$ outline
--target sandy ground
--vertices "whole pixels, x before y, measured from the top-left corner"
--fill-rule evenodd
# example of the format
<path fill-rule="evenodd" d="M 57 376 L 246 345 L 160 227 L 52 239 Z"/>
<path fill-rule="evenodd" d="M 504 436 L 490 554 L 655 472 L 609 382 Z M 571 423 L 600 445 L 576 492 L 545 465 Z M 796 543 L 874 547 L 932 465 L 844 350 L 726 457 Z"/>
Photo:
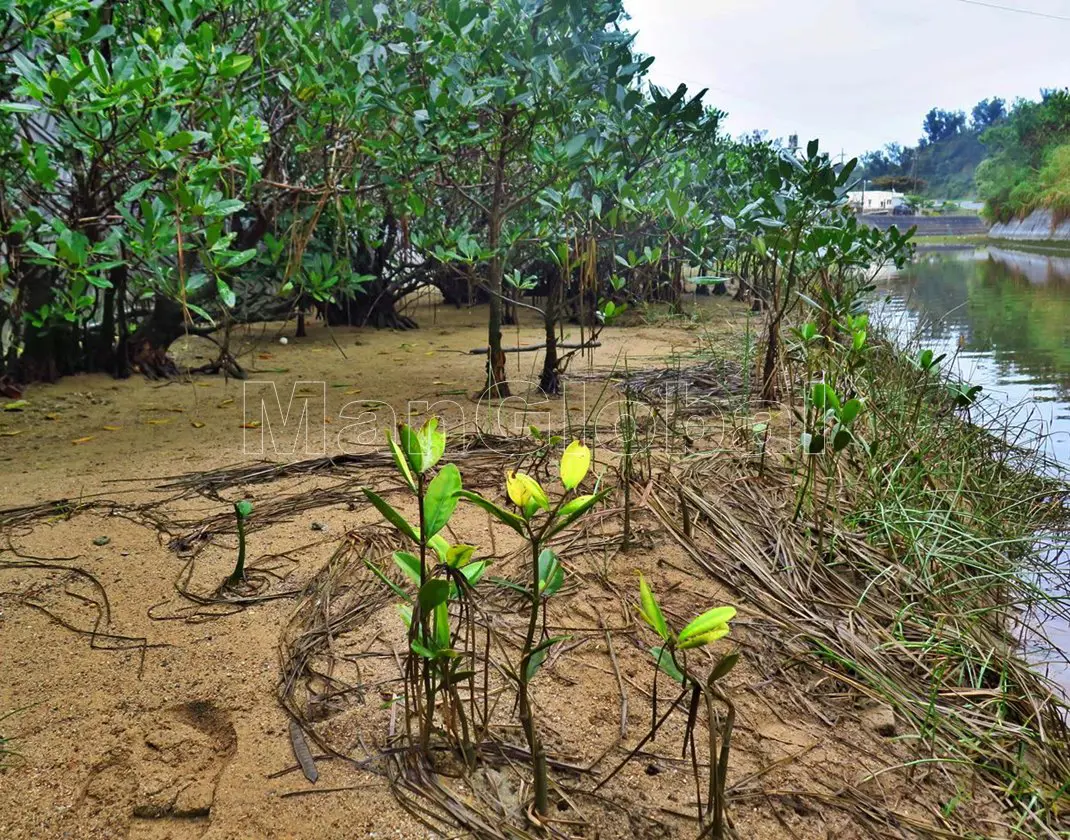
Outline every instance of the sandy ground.
<path fill-rule="evenodd" d="M 570 386 L 568 399 L 543 400 L 518 383 L 510 410 L 473 401 L 484 359 L 466 352 L 484 344 L 484 311 L 424 307 L 415 312 L 422 329 L 405 333 L 310 326 L 309 338 L 278 342 L 278 328 L 259 328 L 240 336 L 250 377 L 323 411 L 326 422 L 291 452 L 292 426 L 284 434 L 259 408 L 266 386 L 208 376 L 170 384 L 87 376 L 29 389 L 23 410 L 0 413 L 0 509 L 66 498 L 70 505 L 6 530 L 0 554 L 0 712 L 19 710 L 0 725 L 19 755 L 0 775 L 0 835 L 12 838 L 311 838 L 436 836 L 399 805 L 384 777 L 338 760 L 320 760 L 316 786 L 295 771 L 286 715 L 278 701 L 280 639 L 301 593 L 350 534 L 362 534 L 379 520 L 355 492 L 358 482 L 390 487 L 386 470 L 307 476 L 229 489 L 221 499 L 157 489 L 165 477 L 226 466 L 362 451 L 416 400 L 416 413 L 441 413 L 451 428 L 516 433 L 544 413 L 557 428 L 605 397 L 602 385 L 587 395 Z M 668 614 L 679 621 L 727 598 L 637 508 L 638 547 L 626 553 L 587 540 L 563 550 L 571 576 L 550 621 L 574 634 L 575 645 L 540 674 L 536 698 L 551 752 L 590 772 L 561 772 L 576 793 L 557 830 L 578 837 L 688 837 L 697 835 L 689 764 L 679 758 L 684 716 L 679 713 L 633 763 L 594 797 L 586 793 L 647 731 L 653 675 L 631 602 L 637 568 L 664 594 Z M 816 676 L 795 687 L 774 676 L 760 617 L 742 605 L 734 636 L 745 656 L 728 681 L 739 708 L 729 781 L 750 790 L 779 791 L 775 801 L 753 792 L 732 804 L 741 838 L 867 836 L 846 812 L 791 793 L 816 789 L 829 796 L 848 786 L 926 817 L 911 802 L 930 785 L 934 807 L 948 792 L 926 774 L 868 776 L 911 758 L 906 746 L 878 730 L 872 711 L 845 701 L 832 709 L 807 706 L 809 692 L 829 693 Z M 269 584 L 280 597 L 220 615 L 196 608 L 175 584 L 209 596 L 233 566 L 235 540 L 223 528 L 195 545 L 198 523 L 228 514 L 227 500 L 250 497 L 259 510 L 278 499 L 312 499 L 342 487 L 353 497 L 273 520 L 250 534 L 250 558 L 285 575 Z M 744 323 L 746 312 L 728 301 L 708 301 L 702 318 L 606 329 L 592 360 L 576 359 L 570 373 L 621 362 L 640 368 L 694 352 L 707 338 Z M 316 733 L 351 745 L 358 759 L 387 746 L 388 708 L 372 693 L 326 714 Z M 339 651 L 380 651 L 382 664 L 404 639 L 391 604 L 333 642 Z M 450 527 L 494 556 L 501 575 L 519 574 L 516 545 L 472 508 L 461 508 Z M 509 359 L 518 382 L 533 381 L 541 357 L 533 352 Z M 493 493 L 500 474 L 465 467 L 465 481 Z M 539 329 L 509 330 L 507 343 L 537 343 Z M 501 799 L 518 807 L 524 793 L 491 775 L 502 787 Z M 193 342 L 181 354 L 192 359 L 211 350 Z M 376 685 L 375 667 L 359 678 Z M 96 499 L 116 506 L 79 507 Z"/>

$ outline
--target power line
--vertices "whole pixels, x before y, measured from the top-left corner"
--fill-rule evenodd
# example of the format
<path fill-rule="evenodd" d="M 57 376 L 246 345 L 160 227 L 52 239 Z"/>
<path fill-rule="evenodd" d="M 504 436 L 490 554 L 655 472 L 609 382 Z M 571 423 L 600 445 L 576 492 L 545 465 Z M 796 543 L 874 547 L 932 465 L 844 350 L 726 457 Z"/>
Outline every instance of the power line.
<path fill-rule="evenodd" d="M 1070 22 L 1070 17 L 1064 16 L 1028 9 L 1017 8 L 979 0 L 955 0 L 958 2 L 976 6 L 1028 15 L 1043 18 L 1066 22 Z"/>

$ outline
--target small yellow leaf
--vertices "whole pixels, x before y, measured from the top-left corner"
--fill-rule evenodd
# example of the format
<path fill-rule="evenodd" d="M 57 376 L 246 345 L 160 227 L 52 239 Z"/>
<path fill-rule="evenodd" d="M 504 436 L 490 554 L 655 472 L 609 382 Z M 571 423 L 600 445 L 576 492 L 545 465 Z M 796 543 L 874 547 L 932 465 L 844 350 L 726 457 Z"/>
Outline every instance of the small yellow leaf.
<path fill-rule="evenodd" d="M 434 350 L 430 350 L 425 352 L 426 357 L 427 356 L 431 356 L 435 355 L 436 351 Z"/>
<path fill-rule="evenodd" d="M 344 395 L 356 395 L 361 393 L 361 389 L 355 388 L 356 389 L 351 389 L 344 392 Z"/>
<path fill-rule="evenodd" d="M 121 429 L 121 426 L 111 425 L 104 425 L 101 430 L 108 431 L 117 431 Z"/>
<path fill-rule="evenodd" d="M 199 382 L 194 384 L 198 387 L 204 388 L 208 388 L 212 387 L 212 383 L 206 382 Z"/>
<path fill-rule="evenodd" d="M 8 430 L 4 431 L 0 431 L 0 437 L 13 437 L 21 434 L 24 430 Z"/>
<path fill-rule="evenodd" d="M 153 419 L 149 419 L 143 422 L 148 425 L 163 425 L 167 424 L 171 422 L 169 418 L 157 418 Z"/>
<path fill-rule="evenodd" d="M 86 436 L 72 440 L 72 444 L 77 445 L 83 444 L 88 442 L 94 439 L 94 436 Z"/>
<path fill-rule="evenodd" d="M 261 421 L 253 420 L 241 425 L 240 428 L 247 429 L 258 429 L 261 425 Z"/>
<path fill-rule="evenodd" d="M 218 408 L 223 408 L 233 404 L 234 402 L 234 398 L 227 398 L 218 404 Z"/>
<path fill-rule="evenodd" d="M 206 425 L 204 422 L 196 420 L 191 420 L 191 427 L 198 429 L 202 428 Z"/>

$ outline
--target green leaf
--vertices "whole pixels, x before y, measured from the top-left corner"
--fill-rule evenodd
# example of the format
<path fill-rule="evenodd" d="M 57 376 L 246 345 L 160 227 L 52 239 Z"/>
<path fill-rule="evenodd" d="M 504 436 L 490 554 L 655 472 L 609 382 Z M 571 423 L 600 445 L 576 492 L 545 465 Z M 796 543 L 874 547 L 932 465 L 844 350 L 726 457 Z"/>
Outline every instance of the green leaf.
<path fill-rule="evenodd" d="M 369 560 L 365 559 L 365 565 L 396 595 L 400 597 L 407 602 L 411 602 L 411 596 L 395 583 L 377 566 Z M 411 620 L 411 610 L 409 616 L 409 621 L 406 621 L 406 626 Z"/>
<path fill-rule="evenodd" d="M 839 414 L 839 420 L 842 425 L 850 425 L 857 417 L 863 408 L 863 404 L 861 400 L 856 398 L 852 398 L 845 403 Z"/>
<path fill-rule="evenodd" d="M 711 686 L 717 681 L 721 679 L 729 673 L 738 663 L 740 656 L 738 652 L 733 652 L 722 657 L 710 673 L 707 679 L 707 685 Z"/>
<path fill-rule="evenodd" d="M 244 519 L 251 515 L 253 511 L 253 506 L 251 502 L 247 500 L 242 500 L 235 503 L 235 511 L 238 517 Z"/>
<path fill-rule="evenodd" d="M 488 562 L 484 560 L 471 563 L 460 569 L 461 573 L 466 579 L 470 587 L 475 587 L 483 576 L 487 568 Z"/>
<path fill-rule="evenodd" d="M 685 680 L 684 674 L 677 667 L 669 651 L 665 647 L 658 646 L 650 648 L 650 653 L 654 659 L 658 668 L 676 682 L 682 685 Z"/>
<path fill-rule="evenodd" d="M 221 278 L 217 278 L 216 283 L 217 291 L 223 304 L 229 308 L 233 308 L 236 303 L 236 295 L 227 283 Z"/>
<path fill-rule="evenodd" d="M 458 496 L 475 504 L 521 535 L 526 535 L 526 526 L 523 518 L 500 507 L 476 493 L 463 489 Z"/>
<path fill-rule="evenodd" d="M 417 490 L 417 486 L 409 465 L 401 449 L 391 434 L 387 431 L 387 441 L 396 467 L 401 474 L 408 487 L 415 493 Z"/>
<path fill-rule="evenodd" d="M 248 55 L 238 54 L 231 54 L 224 58 L 219 65 L 219 75 L 224 78 L 231 78 L 241 74 L 251 66 L 253 61 L 252 57 Z"/>
<path fill-rule="evenodd" d="M 640 575 L 639 583 L 640 595 L 640 612 L 642 616 L 663 641 L 668 641 L 670 637 L 668 626 L 661 609 L 652 591 L 649 587 L 644 577 Z"/>
<path fill-rule="evenodd" d="M 464 544 L 459 544 L 451 547 L 447 550 L 445 560 L 446 564 L 452 568 L 463 568 L 469 564 L 476 548 L 475 546 Z"/>
<path fill-rule="evenodd" d="M 833 433 L 833 440 L 832 444 L 834 452 L 838 453 L 847 447 L 853 441 L 853 436 L 850 431 L 842 426 L 837 425 Z"/>
<path fill-rule="evenodd" d="M 390 523 L 416 544 L 421 543 L 414 528 L 391 506 L 377 494 L 367 488 L 362 488 L 363 492 L 367 498 L 383 516 Z"/>
<path fill-rule="evenodd" d="M 530 682 L 546 659 L 553 645 L 568 640 L 571 636 L 564 635 L 549 638 L 540 643 L 537 647 L 533 649 L 527 663 L 525 674 L 526 680 Z"/>
<path fill-rule="evenodd" d="M 722 606 L 708 610 L 690 622 L 679 634 L 677 638 L 678 642 L 682 643 L 693 637 L 706 635 L 722 625 L 726 625 L 737 614 L 734 606 Z"/>
<path fill-rule="evenodd" d="M 174 151 L 186 148 L 193 142 L 193 134 L 189 131 L 180 131 L 165 140 L 164 145 L 165 150 Z"/>
<path fill-rule="evenodd" d="M 434 578 L 425 582 L 418 592 L 418 602 L 421 612 L 425 615 L 430 615 L 438 606 L 446 603 L 449 592 L 449 582 L 441 578 Z"/>
<path fill-rule="evenodd" d="M 394 551 L 393 556 L 394 562 L 398 567 L 416 586 L 420 586 L 421 581 L 420 566 L 420 562 L 419 558 L 409 552 L 399 551 Z"/>
<path fill-rule="evenodd" d="M 816 382 L 812 384 L 811 395 L 811 399 L 812 403 L 818 410 L 825 411 L 831 408 L 838 411 L 840 408 L 840 401 L 833 388 L 826 383 L 822 382 Z"/>
<path fill-rule="evenodd" d="M 564 572 L 557 556 L 551 549 L 547 548 L 542 550 L 538 558 L 539 592 L 542 597 L 549 598 L 559 590 L 564 580 Z"/>
<path fill-rule="evenodd" d="M 462 488 L 461 476 L 455 464 L 446 464 L 427 486 L 423 502 L 425 535 L 429 537 L 439 532 L 448 522 L 458 502 L 458 495 Z"/>
<path fill-rule="evenodd" d="M 10 102 L 0 102 L 0 111 L 11 113 L 32 113 L 41 109 L 40 105 L 36 103 Z"/>
<path fill-rule="evenodd" d="M 558 513 L 557 519 L 546 536 L 550 537 L 562 531 L 604 499 L 611 493 L 611 488 L 597 494 L 577 497 L 564 505 Z"/>

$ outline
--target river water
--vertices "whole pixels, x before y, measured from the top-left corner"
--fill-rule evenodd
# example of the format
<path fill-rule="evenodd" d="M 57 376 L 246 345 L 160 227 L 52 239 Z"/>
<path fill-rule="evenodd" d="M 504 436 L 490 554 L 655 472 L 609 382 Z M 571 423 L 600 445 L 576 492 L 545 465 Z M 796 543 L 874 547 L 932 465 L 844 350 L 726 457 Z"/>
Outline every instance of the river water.
<path fill-rule="evenodd" d="M 1070 476 L 1070 256 L 1027 252 L 990 247 L 981 249 L 920 249 L 915 261 L 903 271 L 880 276 L 874 317 L 904 337 L 917 336 L 921 345 L 949 355 L 943 364 L 964 380 L 984 387 L 985 396 L 977 420 L 984 423 L 984 414 L 1010 413 L 1032 442 L 1051 458 L 1054 470 Z M 1045 632 L 1062 654 L 1044 653 L 1051 674 L 1070 692 L 1070 624 L 1047 616 L 1043 621 Z M 1070 563 L 1064 545 L 1052 544 L 1049 550 L 1061 566 Z M 1051 584 L 1052 594 L 1070 598 L 1063 584 Z"/>

